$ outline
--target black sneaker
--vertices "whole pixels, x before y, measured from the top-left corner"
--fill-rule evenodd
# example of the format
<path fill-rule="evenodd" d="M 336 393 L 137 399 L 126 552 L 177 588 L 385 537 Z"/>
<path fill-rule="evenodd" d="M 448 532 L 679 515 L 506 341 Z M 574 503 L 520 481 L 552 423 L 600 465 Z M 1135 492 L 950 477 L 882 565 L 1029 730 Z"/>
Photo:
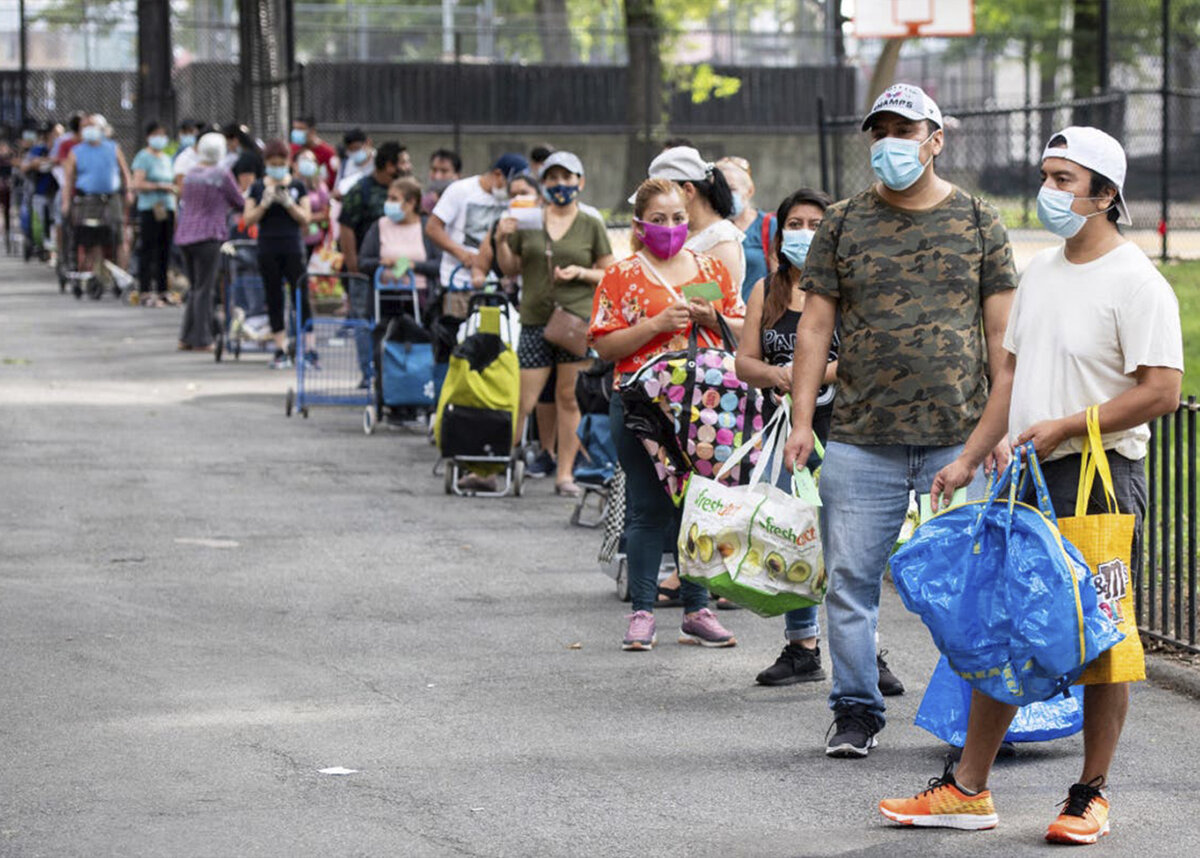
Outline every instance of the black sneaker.
<path fill-rule="evenodd" d="M 759 673 L 755 679 L 758 684 L 769 686 L 781 686 L 804 682 L 822 681 L 827 677 L 820 664 L 820 647 L 809 649 L 797 643 L 788 643 L 772 666 Z"/>
<path fill-rule="evenodd" d="M 897 696 L 905 694 L 905 687 L 890 669 L 884 658 L 888 651 L 883 649 L 877 653 L 877 664 L 879 676 L 878 681 L 878 688 L 883 696 Z"/>
<path fill-rule="evenodd" d="M 526 476 L 534 478 L 544 478 L 556 472 L 557 465 L 555 461 L 546 450 L 542 450 L 536 458 L 530 463 L 526 469 Z"/>
<path fill-rule="evenodd" d="M 878 742 L 876 736 L 880 729 L 879 720 L 862 705 L 852 705 L 835 710 L 835 720 L 827 734 L 826 754 L 831 757 L 846 758 L 865 758 L 871 749 L 877 746 Z"/>

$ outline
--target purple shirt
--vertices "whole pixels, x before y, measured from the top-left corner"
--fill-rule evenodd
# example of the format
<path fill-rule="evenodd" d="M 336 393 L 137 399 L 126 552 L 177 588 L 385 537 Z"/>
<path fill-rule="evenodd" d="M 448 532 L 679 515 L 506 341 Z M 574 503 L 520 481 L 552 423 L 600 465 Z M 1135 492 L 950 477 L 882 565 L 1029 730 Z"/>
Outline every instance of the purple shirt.
<path fill-rule="evenodd" d="M 228 237 L 227 216 L 231 210 L 242 211 L 244 204 L 244 198 L 230 172 L 223 167 L 200 165 L 185 175 L 175 238 L 176 245 L 187 245 L 205 241 L 225 241 Z"/>

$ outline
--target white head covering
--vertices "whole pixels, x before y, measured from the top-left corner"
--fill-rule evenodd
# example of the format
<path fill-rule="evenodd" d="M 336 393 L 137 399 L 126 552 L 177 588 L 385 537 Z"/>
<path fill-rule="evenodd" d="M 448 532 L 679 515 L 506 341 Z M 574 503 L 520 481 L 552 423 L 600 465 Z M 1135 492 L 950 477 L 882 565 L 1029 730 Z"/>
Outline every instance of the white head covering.
<path fill-rule="evenodd" d="M 227 145 L 225 137 L 221 133 L 215 132 L 209 132 L 202 136 L 195 146 L 201 163 L 211 165 L 217 164 L 226 154 Z"/>

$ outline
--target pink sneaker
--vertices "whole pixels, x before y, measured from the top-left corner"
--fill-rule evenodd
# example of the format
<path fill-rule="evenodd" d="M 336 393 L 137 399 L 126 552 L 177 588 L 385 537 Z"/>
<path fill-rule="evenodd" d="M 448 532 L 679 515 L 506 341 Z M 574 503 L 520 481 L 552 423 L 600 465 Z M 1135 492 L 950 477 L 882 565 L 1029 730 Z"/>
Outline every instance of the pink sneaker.
<path fill-rule="evenodd" d="M 641 610 L 628 615 L 629 623 L 628 629 L 621 648 L 626 651 L 649 651 L 656 642 L 656 624 L 654 614 L 649 611 Z"/>
<path fill-rule="evenodd" d="M 721 625 L 716 616 L 710 609 L 704 608 L 692 614 L 685 614 L 683 620 L 680 631 L 679 644 L 692 644 L 708 647 L 729 647 L 736 646 L 736 640 L 732 634 Z"/>

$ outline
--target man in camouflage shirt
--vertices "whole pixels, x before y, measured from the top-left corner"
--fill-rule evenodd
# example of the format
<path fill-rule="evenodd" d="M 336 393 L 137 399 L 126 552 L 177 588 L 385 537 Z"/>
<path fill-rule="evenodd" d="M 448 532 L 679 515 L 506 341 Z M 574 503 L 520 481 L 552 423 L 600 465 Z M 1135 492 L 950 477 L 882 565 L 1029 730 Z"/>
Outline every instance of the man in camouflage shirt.
<path fill-rule="evenodd" d="M 1016 280 L 1007 234 L 996 210 L 936 175 L 933 162 L 944 146 L 941 110 L 918 87 L 896 84 L 879 97 L 862 125 L 872 135 L 871 162 L 879 181 L 871 188 L 829 208 L 812 242 L 801 283 L 807 298 L 797 335 L 793 398 L 797 405 L 785 455 L 787 465 L 805 461 L 813 446 L 812 415 L 836 316 L 840 313 L 841 348 L 832 427 L 820 484 L 825 561 L 828 569 L 827 622 L 833 679 L 830 701 L 836 724 L 825 751 L 836 757 L 866 757 L 884 723 L 885 706 L 878 687 L 876 632 L 881 583 L 888 556 L 907 514 L 910 491 L 929 493 L 934 475 L 955 459 L 988 400 L 988 371 L 1003 361 L 1002 342 Z M 975 493 L 982 489 L 981 473 L 976 476 Z"/>

